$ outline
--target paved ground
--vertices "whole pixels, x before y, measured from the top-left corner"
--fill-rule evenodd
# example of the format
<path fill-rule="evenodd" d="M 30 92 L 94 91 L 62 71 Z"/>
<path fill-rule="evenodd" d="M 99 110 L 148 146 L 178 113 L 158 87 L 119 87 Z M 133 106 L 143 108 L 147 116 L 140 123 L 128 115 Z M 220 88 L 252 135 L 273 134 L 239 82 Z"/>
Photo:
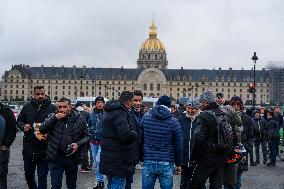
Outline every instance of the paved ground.
<path fill-rule="evenodd" d="M 256 167 L 250 167 L 249 171 L 244 173 L 243 178 L 243 185 L 242 189 L 284 189 L 284 162 L 277 161 L 277 167 L 268 167 L 265 165 L 259 165 Z M 11 157 L 9 166 L 8 185 L 8 189 L 27 189 L 24 177 L 23 164 L 21 152 L 22 148 L 22 133 L 19 133 L 11 149 Z M 91 189 L 94 185 L 95 177 L 93 173 L 78 173 L 78 189 Z M 133 188 L 141 188 L 141 171 L 137 170 L 135 175 L 134 180 Z M 175 179 L 175 183 L 174 188 L 177 189 L 179 184 L 180 177 L 176 176 Z M 159 188 L 158 183 L 156 183 L 156 188 Z M 48 187 L 50 189 L 50 183 Z"/>

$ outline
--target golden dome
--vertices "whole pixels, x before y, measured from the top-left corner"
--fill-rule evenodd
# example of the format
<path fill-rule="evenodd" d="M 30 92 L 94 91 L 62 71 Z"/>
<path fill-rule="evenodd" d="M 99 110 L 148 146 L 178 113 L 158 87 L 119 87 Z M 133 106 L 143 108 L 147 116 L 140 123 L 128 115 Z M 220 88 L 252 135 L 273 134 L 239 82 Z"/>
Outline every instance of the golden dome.
<path fill-rule="evenodd" d="M 150 28 L 149 37 L 146 41 L 142 43 L 140 50 L 140 51 L 147 52 L 165 52 L 165 49 L 163 44 L 157 37 L 157 33 L 156 29 L 157 29 L 154 23 L 154 18 L 153 18 L 151 27 Z"/>

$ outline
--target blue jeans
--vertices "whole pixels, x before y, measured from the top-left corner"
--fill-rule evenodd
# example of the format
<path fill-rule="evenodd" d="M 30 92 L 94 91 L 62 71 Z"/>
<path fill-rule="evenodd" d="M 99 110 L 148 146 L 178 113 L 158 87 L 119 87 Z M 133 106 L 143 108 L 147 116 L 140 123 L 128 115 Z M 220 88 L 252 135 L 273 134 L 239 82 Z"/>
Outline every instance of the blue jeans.
<path fill-rule="evenodd" d="M 238 172 L 237 174 L 237 178 L 236 189 L 240 189 L 241 187 L 241 180 L 243 172 Z"/>
<path fill-rule="evenodd" d="M 158 161 L 151 161 L 147 160 L 144 162 L 144 166 L 142 174 L 142 189 L 153 189 L 157 178 L 159 179 L 161 189 L 172 189 L 173 187 L 174 166 L 174 163 L 172 162 Z"/>
<path fill-rule="evenodd" d="M 26 157 L 24 157 L 24 164 L 25 178 L 27 182 L 28 187 L 31 189 L 47 189 L 47 183 L 48 167 L 48 163 L 46 160 L 38 159 L 33 159 Z M 35 175 L 35 171 L 37 168 L 38 184 L 38 185 L 36 184 Z"/>
<path fill-rule="evenodd" d="M 91 148 L 93 160 L 93 166 L 95 169 L 96 178 L 97 182 L 104 182 L 104 178 L 102 174 L 99 173 L 99 160 L 98 162 L 99 157 L 96 156 L 100 155 L 98 153 L 98 151 L 100 147 L 100 145 L 95 144 L 91 144 Z"/>
<path fill-rule="evenodd" d="M 126 177 L 107 177 L 108 179 L 108 184 L 107 188 L 110 189 L 125 189 L 126 181 Z"/>
<path fill-rule="evenodd" d="M 76 188 L 77 174 L 78 169 L 78 165 L 72 158 L 68 157 L 61 157 L 54 161 L 49 163 L 51 180 L 52 189 L 61 189 L 62 185 L 62 180 L 64 171 L 65 171 L 66 179 L 66 185 L 68 189 L 74 189 Z"/>

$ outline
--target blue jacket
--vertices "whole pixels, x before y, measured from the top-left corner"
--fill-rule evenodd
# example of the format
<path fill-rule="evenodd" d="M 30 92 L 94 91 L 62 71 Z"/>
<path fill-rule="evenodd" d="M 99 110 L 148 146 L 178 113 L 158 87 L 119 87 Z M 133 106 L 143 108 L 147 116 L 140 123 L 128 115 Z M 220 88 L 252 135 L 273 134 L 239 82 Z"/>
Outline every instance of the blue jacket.
<path fill-rule="evenodd" d="M 149 114 L 145 115 L 140 122 L 140 126 L 142 130 L 143 135 L 142 135 L 144 158 L 142 159 L 147 160 L 159 161 L 174 162 L 178 166 L 180 166 L 182 161 L 183 151 L 182 136 L 181 127 L 178 121 L 174 118 L 172 116 L 169 110 L 162 106 L 156 106 L 150 110 Z"/>
<path fill-rule="evenodd" d="M 96 110 L 91 113 L 90 112 L 89 120 L 89 124 L 88 122 L 89 127 L 89 131 L 91 135 L 90 140 L 92 141 L 90 142 L 97 141 L 101 141 L 102 137 L 102 119 L 104 112 L 102 111 L 98 111 Z"/>

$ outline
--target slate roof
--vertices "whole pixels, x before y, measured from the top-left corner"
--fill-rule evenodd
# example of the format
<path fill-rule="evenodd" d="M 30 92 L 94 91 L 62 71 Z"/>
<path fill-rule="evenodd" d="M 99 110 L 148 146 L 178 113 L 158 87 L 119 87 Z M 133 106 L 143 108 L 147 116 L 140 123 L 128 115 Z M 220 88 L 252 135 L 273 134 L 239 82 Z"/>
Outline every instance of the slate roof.
<path fill-rule="evenodd" d="M 57 67 L 30 67 L 24 66 L 16 65 L 11 69 L 17 69 L 24 75 L 31 79 L 35 79 L 37 78 L 41 79 L 45 77 L 47 79 L 76 79 L 81 80 L 80 76 L 83 75 L 84 79 L 95 80 L 99 79 L 102 80 L 137 80 L 139 75 L 143 69 L 133 68 L 89 68 Z M 253 75 L 253 70 L 225 70 L 217 69 L 219 70 L 199 69 L 201 70 L 193 69 L 162 69 L 162 71 L 165 75 L 168 80 L 175 81 L 179 80 L 180 81 L 219 81 L 243 82 L 252 81 Z M 262 79 L 264 82 L 270 79 L 270 71 L 264 70 L 256 70 L 256 82 L 258 82 Z M 8 72 L 5 72 L 4 78 L 7 77 Z"/>

